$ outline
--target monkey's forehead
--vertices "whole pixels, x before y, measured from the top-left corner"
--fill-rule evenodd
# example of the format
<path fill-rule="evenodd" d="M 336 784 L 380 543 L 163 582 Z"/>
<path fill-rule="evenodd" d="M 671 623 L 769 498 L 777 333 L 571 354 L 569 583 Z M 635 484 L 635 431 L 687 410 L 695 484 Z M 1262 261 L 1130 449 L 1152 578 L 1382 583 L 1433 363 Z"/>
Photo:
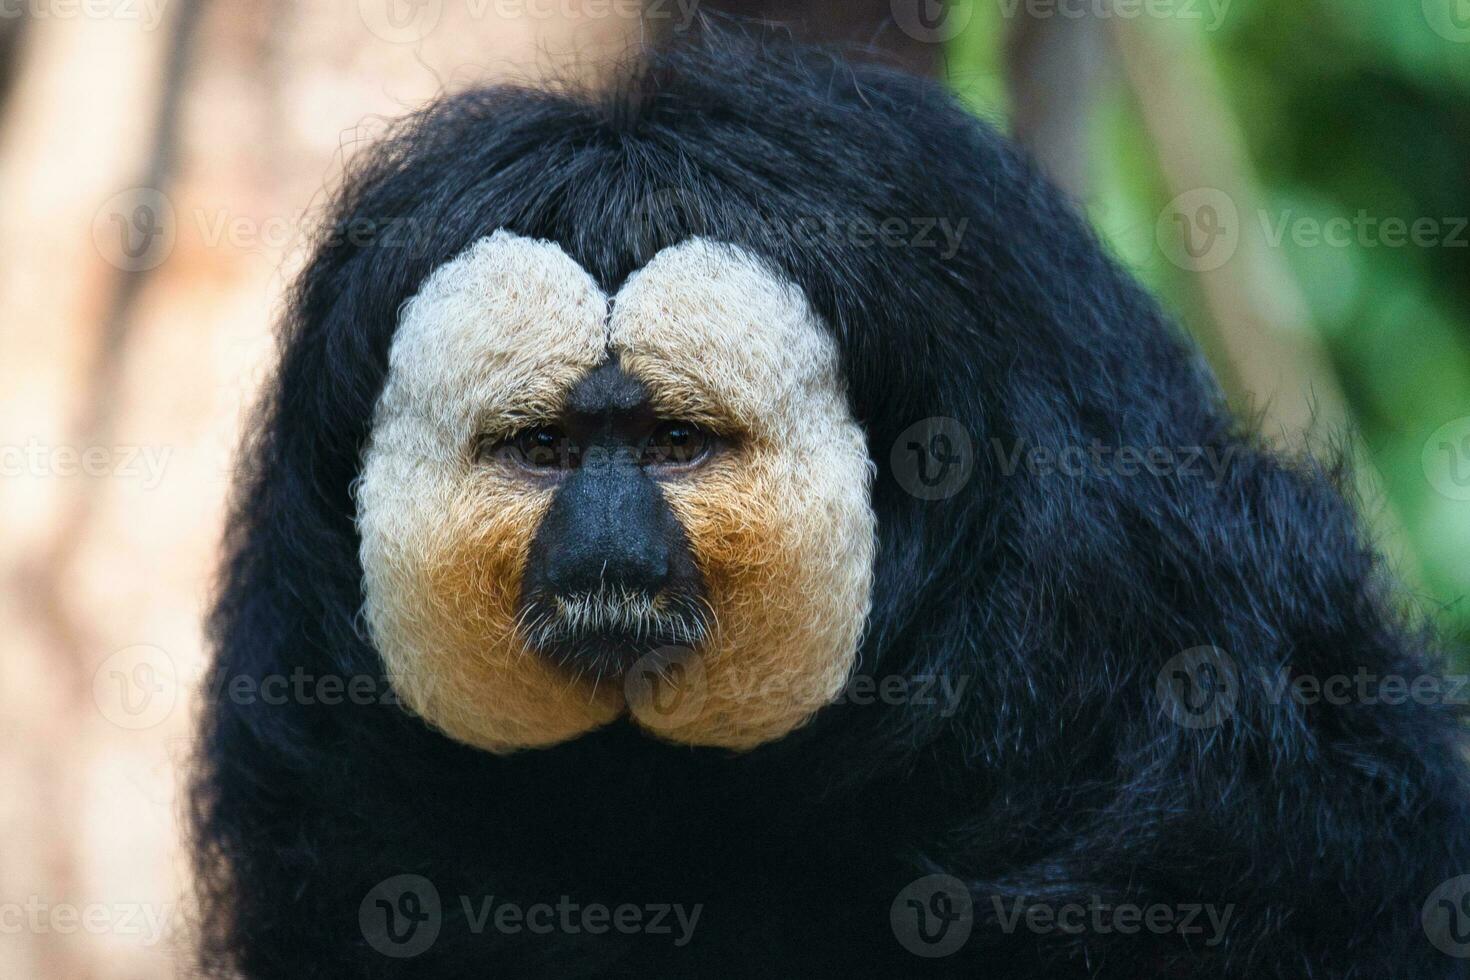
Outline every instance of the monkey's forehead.
<path fill-rule="evenodd" d="M 609 298 L 590 275 L 554 242 L 529 239 L 501 230 L 479 241 L 431 274 L 403 309 L 390 356 L 389 384 L 381 407 L 448 412 L 453 405 L 528 419 L 550 416 L 577 379 L 614 355 L 647 385 L 660 411 L 758 432 L 763 421 L 790 412 L 794 401 L 839 388 L 837 346 L 800 289 L 750 252 L 735 246 L 694 237 L 660 252 Z"/>

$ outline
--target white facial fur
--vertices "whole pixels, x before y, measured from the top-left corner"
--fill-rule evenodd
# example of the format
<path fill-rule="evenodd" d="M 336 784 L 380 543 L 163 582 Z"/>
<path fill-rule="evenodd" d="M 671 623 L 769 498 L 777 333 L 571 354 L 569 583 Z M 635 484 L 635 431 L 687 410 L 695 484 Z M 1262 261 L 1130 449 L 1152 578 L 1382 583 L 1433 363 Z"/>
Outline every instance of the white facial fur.
<path fill-rule="evenodd" d="M 501 232 L 478 243 L 433 274 L 403 311 L 358 490 L 366 621 L 405 704 L 454 738 L 494 751 L 553 744 L 605 723 L 625 711 L 667 740 L 745 749 L 788 733 L 837 695 L 850 670 L 869 605 L 875 526 L 868 500 L 870 467 L 862 433 L 847 410 L 834 344 L 799 290 L 740 249 L 695 239 L 665 250 L 629 280 L 610 305 L 586 272 L 554 245 Z M 473 462 L 475 439 L 554 420 L 575 382 L 612 354 L 645 385 L 660 415 L 699 422 L 729 437 L 731 448 L 707 465 L 662 483 L 663 494 L 680 521 L 705 580 L 715 623 L 713 635 L 695 650 L 696 668 L 652 684 L 683 684 L 674 713 L 656 709 L 670 698 L 625 697 L 622 683 L 576 676 L 529 651 L 515 619 L 520 582 L 530 542 L 555 492 L 510 471 Z"/>

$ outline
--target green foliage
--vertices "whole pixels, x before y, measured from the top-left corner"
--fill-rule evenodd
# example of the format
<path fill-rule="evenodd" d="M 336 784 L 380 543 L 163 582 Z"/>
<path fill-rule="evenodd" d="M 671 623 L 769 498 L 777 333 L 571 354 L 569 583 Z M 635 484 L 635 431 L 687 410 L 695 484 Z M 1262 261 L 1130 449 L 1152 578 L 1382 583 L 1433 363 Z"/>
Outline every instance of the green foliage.
<path fill-rule="evenodd" d="M 1144 15 L 1109 18 L 1104 30 L 1192 31 L 1219 82 L 1243 139 L 1261 202 L 1260 213 L 1240 215 L 1279 251 L 1308 304 L 1311 326 L 1325 347 L 1386 500 L 1405 537 L 1389 550 L 1426 611 L 1462 649 L 1470 638 L 1470 498 L 1453 476 L 1470 477 L 1470 445 L 1451 424 L 1459 419 L 1470 436 L 1470 0 L 1136 0 Z M 1171 198 L 1123 71 L 1114 69 L 1101 91 L 1057 91 L 1057 99 L 1089 98 L 1095 106 L 1087 211 L 1118 256 L 1160 293 L 1215 359 L 1214 331 L 1193 276 L 1167 261 L 1156 240 L 1157 220 Z M 968 103 L 991 120 L 1006 114 L 1000 46 L 1022 0 L 971 0 L 968 23 L 949 46 L 950 81 Z M 1099 0 L 1036 0 L 1044 16 L 1106 6 Z M 1451 471 L 1442 455 L 1462 451 L 1468 455 Z M 1400 532 L 1386 523 L 1376 528 L 1385 539 Z"/>

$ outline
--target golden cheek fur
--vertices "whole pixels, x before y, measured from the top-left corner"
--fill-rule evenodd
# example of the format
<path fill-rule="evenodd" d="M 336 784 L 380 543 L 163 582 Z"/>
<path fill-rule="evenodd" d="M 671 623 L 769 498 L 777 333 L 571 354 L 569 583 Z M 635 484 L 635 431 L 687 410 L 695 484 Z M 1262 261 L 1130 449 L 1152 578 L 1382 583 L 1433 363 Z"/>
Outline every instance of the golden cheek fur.
<path fill-rule="evenodd" d="M 835 345 L 799 292 L 739 249 L 696 240 L 666 250 L 630 280 L 615 301 L 609 336 L 625 367 L 646 382 L 661 412 L 738 429 L 737 449 L 730 457 L 696 474 L 664 484 L 665 496 L 682 524 L 704 577 L 717 628 L 715 639 L 697 652 L 698 670 L 654 682 L 677 684 L 682 675 L 699 689 L 682 691 L 683 708 L 669 716 L 644 707 L 671 703 L 669 698 L 630 698 L 633 715 L 671 741 L 745 749 L 785 735 L 834 698 L 847 680 L 869 609 L 876 529 L 868 498 L 872 471 L 863 434 L 846 407 Z"/>
<path fill-rule="evenodd" d="M 375 567 L 403 570 L 375 594 L 393 593 L 396 598 L 377 607 L 374 628 L 386 664 L 403 704 L 457 740 L 498 752 L 555 744 L 613 720 L 623 711 L 622 689 L 615 681 L 589 687 L 565 669 L 527 651 L 517 629 L 519 585 L 534 531 L 550 503 L 550 494 L 529 495 L 493 489 L 474 498 L 457 500 L 440 510 L 420 515 L 418 526 L 435 528 L 433 533 L 411 536 L 373 555 Z"/>
<path fill-rule="evenodd" d="M 797 454 L 768 447 L 754 446 L 725 474 L 697 484 L 666 486 L 666 496 L 686 531 L 703 576 L 717 628 L 713 642 L 698 650 L 697 690 L 670 692 L 686 699 L 680 710 L 667 719 L 659 710 L 643 713 L 642 706 L 668 703 L 669 698 L 630 701 L 635 716 L 660 735 L 673 741 L 747 749 L 787 734 L 838 695 L 851 669 L 869 605 L 873 548 L 871 514 L 864 500 L 835 486 L 800 487 L 802 465 L 852 474 L 852 488 L 865 486 L 866 457 L 860 441 L 834 446 L 826 458 L 797 459 Z"/>
<path fill-rule="evenodd" d="M 863 435 L 846 408 L 835 344 L 796 289 L 740 249 L 694 240 L 658 254 L 609 304 L 587 274 L 555 246 L 498 232 L 435 272 L 403 312 L 357 490 L 366 621 L 405 705 L 455 739 L 496 752 L 555 744 L 605 724 L 626 711 L 661 738 L 744 750 L 788 733 L 837 695 L 850 672 L 869 608 L 875 527 L 868 496 L 871 471 Z M 499 433 L 553 418 L 574 384 L 610 352 L 644 382 L 661 413 L 711 424 L 732 436 L 732 449 L 710 465 L 666 481 L 663 488 L 704 576 L 715 629 L 698 650 L 697 691 L 673 724 L 615 678 L 592 678 L 552 663 L 528 649 L 517 623 L 520 585 L 532 540 L 555 492 L 473 463 L 469 447 L 487 425 Z"/>

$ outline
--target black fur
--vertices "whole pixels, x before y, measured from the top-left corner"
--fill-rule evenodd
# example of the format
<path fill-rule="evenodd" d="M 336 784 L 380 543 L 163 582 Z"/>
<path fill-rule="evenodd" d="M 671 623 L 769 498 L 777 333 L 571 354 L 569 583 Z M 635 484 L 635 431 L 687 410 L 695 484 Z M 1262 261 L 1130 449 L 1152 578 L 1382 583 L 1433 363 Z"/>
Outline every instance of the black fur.
<path fill-rule="evenodd" d="M 1470 868 L 1460 722 L 1451 708 L 1271 699 L 1260 675 L 1419 675 L 1433 667 L 1431 642 L 1400 621 L 1379 564 L 1329 473 L 1269 454 L 1231 422 L 1207 373 L 1150 297 L 1106 255 L 1073 208 L 1014 148 L 930 83 L 811 50 L 710 34 L 649 56 L 646 70 L 612 96 L 494 88 L 448 98 L 410 119 L 355 164 L 289 308 L 280 369 L 248 446 L 211 633 L 217 651 L 193 804 L 208 967 L 258 977 L 850 976 L 1448 978 L 1468 971 L 1428 942 L 1419 915 L 1433 888 Z M 848 696 L 789 737 L 746 754 L 670 747 L 621 724 L 554 749 L 497 757 L 453 743 L 379 697 L 332 697 L 320 678 L 377 678 L 383 670 L 356 617 L 362 600 L 352 488 L 400 305 L 435 267 L 500 227 L 556 241 L 610 292 L 661 248 L 696 234 L 747 246 L 801 285 L 838 338 L 856 416 L 881 471 L 872 500 L 881 526 L 874 606 L 858 669 L 865 678 L 941 677 L 964 690 L 958 703 Z M 1099 901 L 1233 907 L 1223 943 L 1191 935 L 1004 928 L 1014 901 L 1051 906 Z M 691 940 L 679 947 L 668 934 L 470 928 L 488 896 L 496 902 L 703 906 Z M 974 934 L 950 957 L 919 958 L 896 940 L 889 908 L 906 884 L 935 871 L 963 878 L 974 899 Z M 386 957 L 363 934 L 359 908 L 377 883 L 404 872 L 427 877 L 443 900 L 439 937 L 415 958 Z M 1155 679 L 1174 655 L 1206 644 L 1224 650 L 1241 675 L 1235 712 L 1213 728 L 1182 727 L 1161 702 Z M 973 440 L 973 475 L 953 497 L 928 501 L 906 491 L 889 452 L 914 421 L 953 418 Z M 1010 466 L 1015 450 L 1129 447 L 1211 450 L 1224 467 Z M 304 678 L 284 704 L 247 695 L 268 675 Z M 929 219 L 967 222 L 952 255 Z"/>

